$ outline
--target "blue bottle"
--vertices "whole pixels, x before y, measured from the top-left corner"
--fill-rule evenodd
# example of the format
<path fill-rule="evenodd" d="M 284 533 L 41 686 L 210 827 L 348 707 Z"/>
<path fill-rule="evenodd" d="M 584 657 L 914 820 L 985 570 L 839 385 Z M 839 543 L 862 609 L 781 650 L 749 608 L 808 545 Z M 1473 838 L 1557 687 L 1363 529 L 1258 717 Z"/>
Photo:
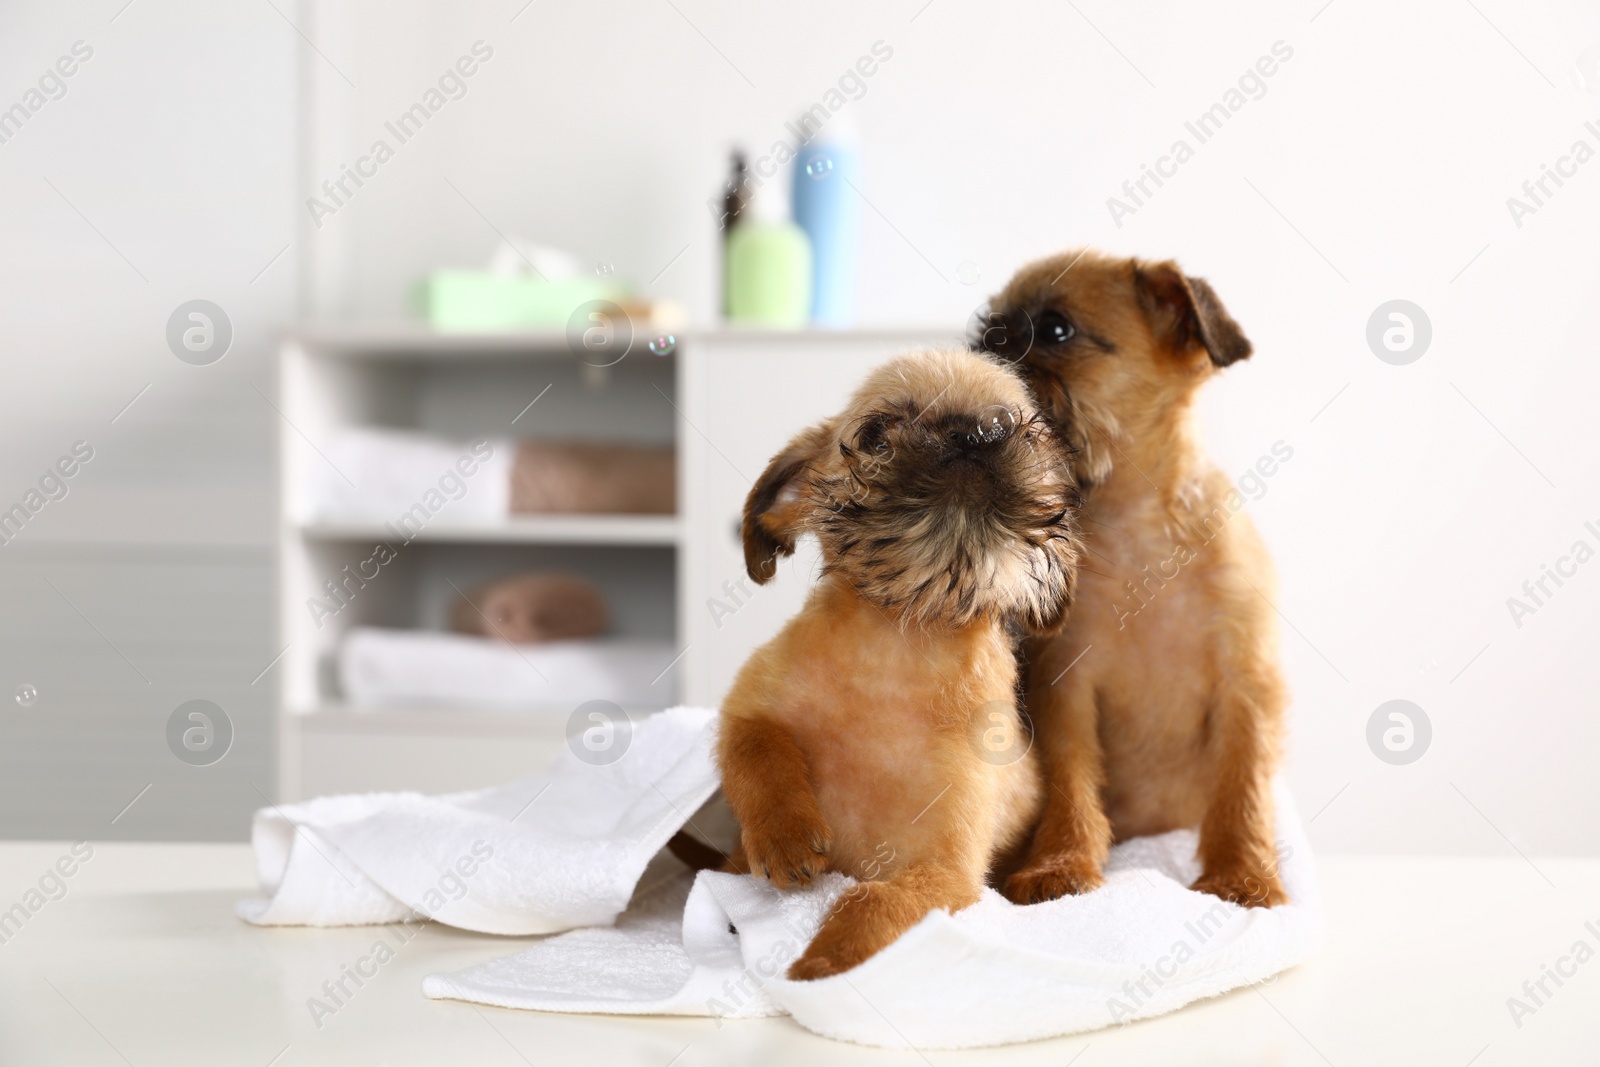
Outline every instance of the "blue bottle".
<path fill-rule="evenodd" d="M 814 325 L 829 328 L 847 328 L 855 322 L 861 211 L 859 150 L 841 115 L 797 148 L 792 185 L 793 219 L 810 237 L 814 272 L 811 318 Z"/>

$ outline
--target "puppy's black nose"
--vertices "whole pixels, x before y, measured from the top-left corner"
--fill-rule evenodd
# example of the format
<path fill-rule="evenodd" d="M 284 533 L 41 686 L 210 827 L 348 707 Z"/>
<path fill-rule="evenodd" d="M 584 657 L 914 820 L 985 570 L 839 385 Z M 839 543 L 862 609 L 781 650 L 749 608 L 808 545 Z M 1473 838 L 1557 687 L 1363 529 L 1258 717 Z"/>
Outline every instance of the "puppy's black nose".
<path fill-rule="evenodd" d="M 977 430 L 964 429 L 962 430 L 949 430 L 945 436 L 946 440 L 946 453 L 959 459 L 978 459 L 978 454 L 982 447 L 982 441 Z"/>
<path fill-rule="evenodd" d="M 989 443 L 981 433 L 974 428 L 950 430 L 947 435 L 948 449 L 953 452 L 966 455 L 975 455 Z"/>
<path fill-rule="evenodd" d="M 975 415 L 957 416 L 946 419 L 943 428 L 948 451 L 962 456 L 973 457 L 1006 441 L 1016 428 L 1016 417 L 1007 407 L 995 405 Z"/>

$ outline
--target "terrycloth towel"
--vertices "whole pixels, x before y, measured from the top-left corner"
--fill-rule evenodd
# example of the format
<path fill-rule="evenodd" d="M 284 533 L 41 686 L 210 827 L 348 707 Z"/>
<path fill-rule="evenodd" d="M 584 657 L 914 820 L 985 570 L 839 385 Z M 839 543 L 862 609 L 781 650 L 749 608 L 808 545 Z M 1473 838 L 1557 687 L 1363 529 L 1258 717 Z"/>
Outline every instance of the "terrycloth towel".
<path fill-rule="evenodd" d="M 358 627 L 348 632 L 339 645 L 337 660 L 341 691 L 352 704 L 367 706 L 407 704 L 473 705 L 511 709 L 554 706 L 571 708 L 590 700 L 605 700 L 630 708 L 663 707 L 677 690 L 675 650 L 668 641 L 613 638 L 512 645 L 502 640 L 437 632 Z"/>
<path fill-rule="evenodd" d="M 1021 908 L 988 889 L 977 904 L 958 913 L 934 912 L 887 949 L 850 972 L 818 981 L 790 982 L 783 976 L 852 879 L 832 873 L 801 891 L 782 891 L 754 877 L 702 872 L 691 883 L 687 874 L 638 898 L 613 928 L 569 932 L 503 958 L 423 982 L 427 996 L 550 1011 L 748 1017 L 788 1013 L 809 1030 L 837 1039 L 890 1048 L 955 1049 L 997 1045 L 1095 1029 L 1173 1011 L 1187 1003 L 1265 980 L 1302 961 L 1321 940 L 1324 920 L 1308 846 L 1287 790 L 1278 790 L 1280 876 L 1292 903 L 1270 909 L 1245 909 L 1185 888 L 1199 875 L 1194 831 L 1181 831 L 1130 841 L 1112 850 L 1103 887 L 1086 895 Z"/>
<path fill-rule="evenodd" d="M 576 929 L 466 970 L 425 979 L 426 995 L 538 1010 L 743 1017 L 791 1013 L 801 1025 L 826 1036 L 872 1045 L 932 1049 L 979 1047 L 1082 1031 L 1162 1013 L 1272 976 L 1304 959 L 1322 937 L 1323 917 L 1310 852 L 1287 790 L 1277 791 L 1279 872 L 1292 903 L 1271 909 L 1243 909 L 1185 888 L 1199 873 L 1191 830 L 1130 841 L 1112 850 L 1105 886 L 1089 894 L 1026 907 L 1014 906 L 992 891 L 960 913 L 933 912 L 886 950 L 846 974 L 809 983 L 782 978 L 851 879 L 832 873 L 802 891 L 780 891 L 759 878 L 705 872 L 644 883 L 624 912 L 624 899 L 654 850 L 715 790 L 711 712 L 676 708 L 638 726 L 624 758 L 592 777 L 593 768 L 570 753 L 547 775 L 465 798 L 407 798 L 403 809 L 388 798 L 334 798 L 284 810 L 332 859 L 295 843 L 287 865 L 300 881 L 281 877 L 265 920 L 240 907 L 253 922 L 379 922 L 400 917 L 360 897 L 361 885 L 339 887 L 332 862 L 368 879 L 370 892 L 392 909 L 435 883 L 440 858 L 467 852 L 475 840 L 493 841 L 494 857 L 468 885 L 466 900 L 432 914 L 440 921 L 493 932 L 527 932 L 616 923 L 606 928 Z M 290 825 L 266 812 L 257 817 L 256 844 L 265 871 L 283 871 Z M 308 808 L 362 804 L 358 817 L 311 825 Z M 339 917 L 321 917 L 314 894 L 323 891 L 346 901 Z M 541 788 L 550 791 L 508 827 L 513 804 Z M 619 840 L 642 824 L 653 828 L 630 847 Z M 403 886 L 392 877 L 397 868 L 412 876 Z M 430 804 L 431 822 L 413 815 Z"/>
<path fill-rule="evenodd" d="M 509 515 L 515 452 L 513 441 L 505 439 L 459 442 L 408 431 L 349 426 L 331 431 L 322 442 L 322 453 L 301 451 L 303 497 L 290 502 L 297 518 L 330 521 L 388 522 L 395 525 L 397 540 L 408 538 L 433 521 L 451 524 L 501 522 Z"/>
<path fill-rule="evenodd" d="M 393 922 L 417 912 L 462 929 L 509 935 L 537 934 L 612 923 L 625 907 L 649 861 L 719 785 L 710 749 L 714 712 L 678 707 L 636 723 L 588 724 L 551 770 L 498 788 L 438 797 L 409 793 L 338 796 L 258 810 L 251 832 L 264 898 L 240 901 L 238 915 L 259 925 L 354 925 Z"/>

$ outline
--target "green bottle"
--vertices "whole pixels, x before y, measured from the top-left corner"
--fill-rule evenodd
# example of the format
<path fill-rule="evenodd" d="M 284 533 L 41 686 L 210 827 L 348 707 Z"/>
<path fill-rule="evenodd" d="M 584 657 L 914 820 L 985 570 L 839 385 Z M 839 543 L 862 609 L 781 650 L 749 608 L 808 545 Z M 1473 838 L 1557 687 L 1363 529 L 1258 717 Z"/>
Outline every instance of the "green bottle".
<path fill-rule="evenodd" d="M 806 232 L 788 220 L 784 206 L 787 198 L 776 195 L 776 189 L 759 190 L 732 229 L 726 243 L 726 306 L 730 322 L 794 329 L 805 325 L 810 316 L 813 278 L 812 251 Z"/>

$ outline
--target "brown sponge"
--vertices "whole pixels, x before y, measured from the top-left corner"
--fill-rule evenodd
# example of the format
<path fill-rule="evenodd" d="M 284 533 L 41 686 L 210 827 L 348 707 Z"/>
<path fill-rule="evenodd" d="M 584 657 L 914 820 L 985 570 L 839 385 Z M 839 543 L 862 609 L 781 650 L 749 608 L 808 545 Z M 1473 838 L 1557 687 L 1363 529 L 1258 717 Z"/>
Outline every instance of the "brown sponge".
<path fill-rule="evenodd" d="M 459 632 L 509 640 L 517 644 L 593 637 L 604 633 L 608 626 L 607 604 L 599 590 L 586 580 L 570 574 L 554 572 L 534 572 L 503 577 L 469 591 L 453 610 L 452 627 Z"/>

